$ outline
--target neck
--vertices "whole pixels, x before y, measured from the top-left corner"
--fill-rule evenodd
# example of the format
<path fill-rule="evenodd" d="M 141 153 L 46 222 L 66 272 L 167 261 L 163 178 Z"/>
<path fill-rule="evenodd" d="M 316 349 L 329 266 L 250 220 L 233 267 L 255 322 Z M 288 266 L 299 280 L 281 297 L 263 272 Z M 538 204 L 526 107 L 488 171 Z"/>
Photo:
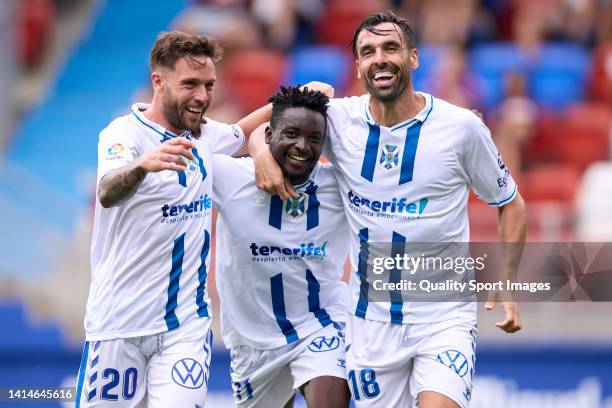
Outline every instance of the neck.
<path fill-rule="evenodd" d="M 426 103 L 425 99 L 422 95 L 418 94 L 411 89 L 402 93 L 398 99 L 390 102 L 383 102 L 370 96 L 369 102 L 370 110 L 374 120 L 383 126 L 390 127 L 414 117 L 425 107 Z"/>
<path fill-rule="evenodd" d="M 161 104 L 158 99 L 155 95 L 149 107 L 143 114 L 148 120 L 157 124 L 178 135 L 184 130 L 179 129 L 175 129 L 167 120 L 161 108 Z"/>

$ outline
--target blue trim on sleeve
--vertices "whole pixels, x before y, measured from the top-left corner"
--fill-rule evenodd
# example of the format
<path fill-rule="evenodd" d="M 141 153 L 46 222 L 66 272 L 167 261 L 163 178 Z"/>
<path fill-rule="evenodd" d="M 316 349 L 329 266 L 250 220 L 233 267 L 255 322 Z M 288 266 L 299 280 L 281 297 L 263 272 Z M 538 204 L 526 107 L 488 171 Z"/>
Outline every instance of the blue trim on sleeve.
<path fill-rule="evenodd" d="M 517 192 L 517 186 L 516 184 L 510 196 L 498 202 L 492 202 L 487 204 L 493 206 L 498 206 L 502 205 L 506 203 L 514 198 Z"/>

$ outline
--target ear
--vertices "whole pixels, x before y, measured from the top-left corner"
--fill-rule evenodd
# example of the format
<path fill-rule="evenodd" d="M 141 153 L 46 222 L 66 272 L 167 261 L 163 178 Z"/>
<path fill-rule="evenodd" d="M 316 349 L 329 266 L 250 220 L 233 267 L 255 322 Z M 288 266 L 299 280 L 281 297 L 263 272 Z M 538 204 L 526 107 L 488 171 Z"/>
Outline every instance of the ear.
<path fill-rule="evenodd" d="M 410 60 L 410 65 L 413 70 L 419 67 L 419 56 L 418 51 L 416 48 L 411 51 Z"/>
<path fill-rule="evenodd" d="M 155 70 L 151 75 L 151 80 L 154 91 L 160 91 L 163 87 L 163 82 L 162 75 L 159 71 Z"/>
<path fill-rule="evenodd" d="M 357 78 L 360 79 L 361 79 L 361 74 L 359 70 L 359 67 L 358 60 L 355 60 L 355 63 L 357 71 Z"/>
<path fill-rule="evenodd" d="M 270 126 L 267 126 L 265 130 L 265 143 L 270 145 L 272 137 L 272 132 Z"/>

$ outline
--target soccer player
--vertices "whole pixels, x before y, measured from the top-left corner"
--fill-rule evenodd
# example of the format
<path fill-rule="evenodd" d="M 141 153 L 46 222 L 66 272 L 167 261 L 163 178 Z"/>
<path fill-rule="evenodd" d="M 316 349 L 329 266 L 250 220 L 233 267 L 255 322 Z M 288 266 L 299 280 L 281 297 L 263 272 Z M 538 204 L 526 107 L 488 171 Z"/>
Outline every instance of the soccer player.
<path fill-rule="evenodd" d="M 389 12 L 370 15 L 356 29 L 352 43 L 358 75 L 369 92 L 363 96 L 332 100 L 328 114 L 330 129 L 323 155 L 333 164 L 351 230 L 351 291 L 346 336 L 348 350 L 346 356 L 348 381 L 357 407 L 395 407 L 444 408 L 467 407 L 471 396 L 472 378 L 475 371 L 476 302 L 412 302 L 397 293 L 387 302 L 371 302 L 369 295 L 371 273 L 368 269 L 371 243 L 387 242 L 400 252 L 416 243 L 470 242 L 467 208 L 468 191 L 471 187 L 482 200 L 499 209 L 499 233 L 501 242 L 517 244 L 518 250 L 509 251 L 502 277 L 512 277 L 516 272 L 525 235 L 526 216 L 525 205 L 485 126 L 472 112 L 413 89 L 411 73 L 419 64 L 414 35 L 406 21 Z M 263 149 L 255 159 L 259 186 L 284 197 L 294 192 L 285 188 L 282 175 L 269 152 Z M 507 333 L 521 329 L 516 302 L 496 295 L 484 307 L 490 309 L 501 300 L 507 317 L 496 325 Z"/>
<path fill-rule="evenodd" d="M 328 98 L 323 93 L 288 86 L 272 97 L 273 108 L 270 126 L 265 131 L 265 141 L 297 193 L 297 198 L 282 200 L 277 195 L 271 196 L 256 188 L 253 159 L 247 158 L 237 159 L 220 155 L 213 155 L 213 168 L 224 177 L 216 177 L 213 184 L 216 204 L 219 208 L 216 275 L 221 304 L 221 319 L 223 338 L 232 355 L 231 374 L 235 400 L 239 407 L 284 407 L 298 390 L 303 394 L 309 407 L 348 407 L 350 396 L 345 372 L 343 324 L 346 318 L 346 286 L 341 280 L 344 260 L 348 251 L 348 226 L 331 164 L 318 163 L 325 136 Z"/>
<path fill-rule="evenodd" d="M 221 56 L 221 47 L 209 37 L 170 32 L 159 36 L 150 53 L 151 78 L 154 94 L 151 104 L 134 103 L 131 114 L 114 119 L 100 134 L 98 153 L 98 180 L 91 259 L 92 277 L 85 319 L 86 341 L 78 377 L 76 406 L 148 407 L 203 406 L 206 398 L 211 345 L 211 311 L 206 284 L 210 257 L 213 166 L 211 160 L 212 153 L 237 154 L 244 150 L 245 137 L 270 114 L 257 111 L 234 125 L 223 124 L 203 117 L 212 100 L 216 77 L 214 64 Z"/>

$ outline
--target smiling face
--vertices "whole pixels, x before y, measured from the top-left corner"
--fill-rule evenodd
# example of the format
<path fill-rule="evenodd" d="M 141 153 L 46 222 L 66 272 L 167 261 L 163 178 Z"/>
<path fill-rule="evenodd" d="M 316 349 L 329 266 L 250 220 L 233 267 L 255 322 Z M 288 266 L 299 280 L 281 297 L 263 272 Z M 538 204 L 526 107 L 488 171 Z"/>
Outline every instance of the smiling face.
<path fill-rule="evenodd" d="M 376 99 L 384 103 L 389 103 L 397 100 L 411 83 L 411 72 L 418 67 L 418 50 L 409 48 L 408 43 L 401 33 L 400 28 L 391 22 L 384 22 L 373 27 L 376 33 L 371 32 L 365 29 L 358 34 L 356 45 L 357 56 L 356 63 L 359 77 L 370 94 Z"/>
<path fill-rule="evenodd" d="M 270 146 L 270 150 L 273 156 L 279 164 L 287 178 L 294 184 L 299 184 L 306 181 L 317 162 L 321 154 L 325 135 L 326 123 L 324 116 L 320 113 L 304 107 L 290 107 L 283 111 L 274 129 L 267 127 L 266 132 L 266 141 Z"/>
<path fill-rule="evenodd" d="M 188 130 L 197 135 L 200 131 L 200 127 L 204 120 L 204 114 L 212 101 L 214 86 L 216 79 L 215 67 L 211 58 L 204 56 L 187 56 L 177 60 L 173 69 L 167 68 L 161 68 L 153 73 L 153 80 L 155 92 L 161 95 L 160 101 L 163 114 L 169 125 L 169 129 L 178 134 L 184 130 Z"/>

